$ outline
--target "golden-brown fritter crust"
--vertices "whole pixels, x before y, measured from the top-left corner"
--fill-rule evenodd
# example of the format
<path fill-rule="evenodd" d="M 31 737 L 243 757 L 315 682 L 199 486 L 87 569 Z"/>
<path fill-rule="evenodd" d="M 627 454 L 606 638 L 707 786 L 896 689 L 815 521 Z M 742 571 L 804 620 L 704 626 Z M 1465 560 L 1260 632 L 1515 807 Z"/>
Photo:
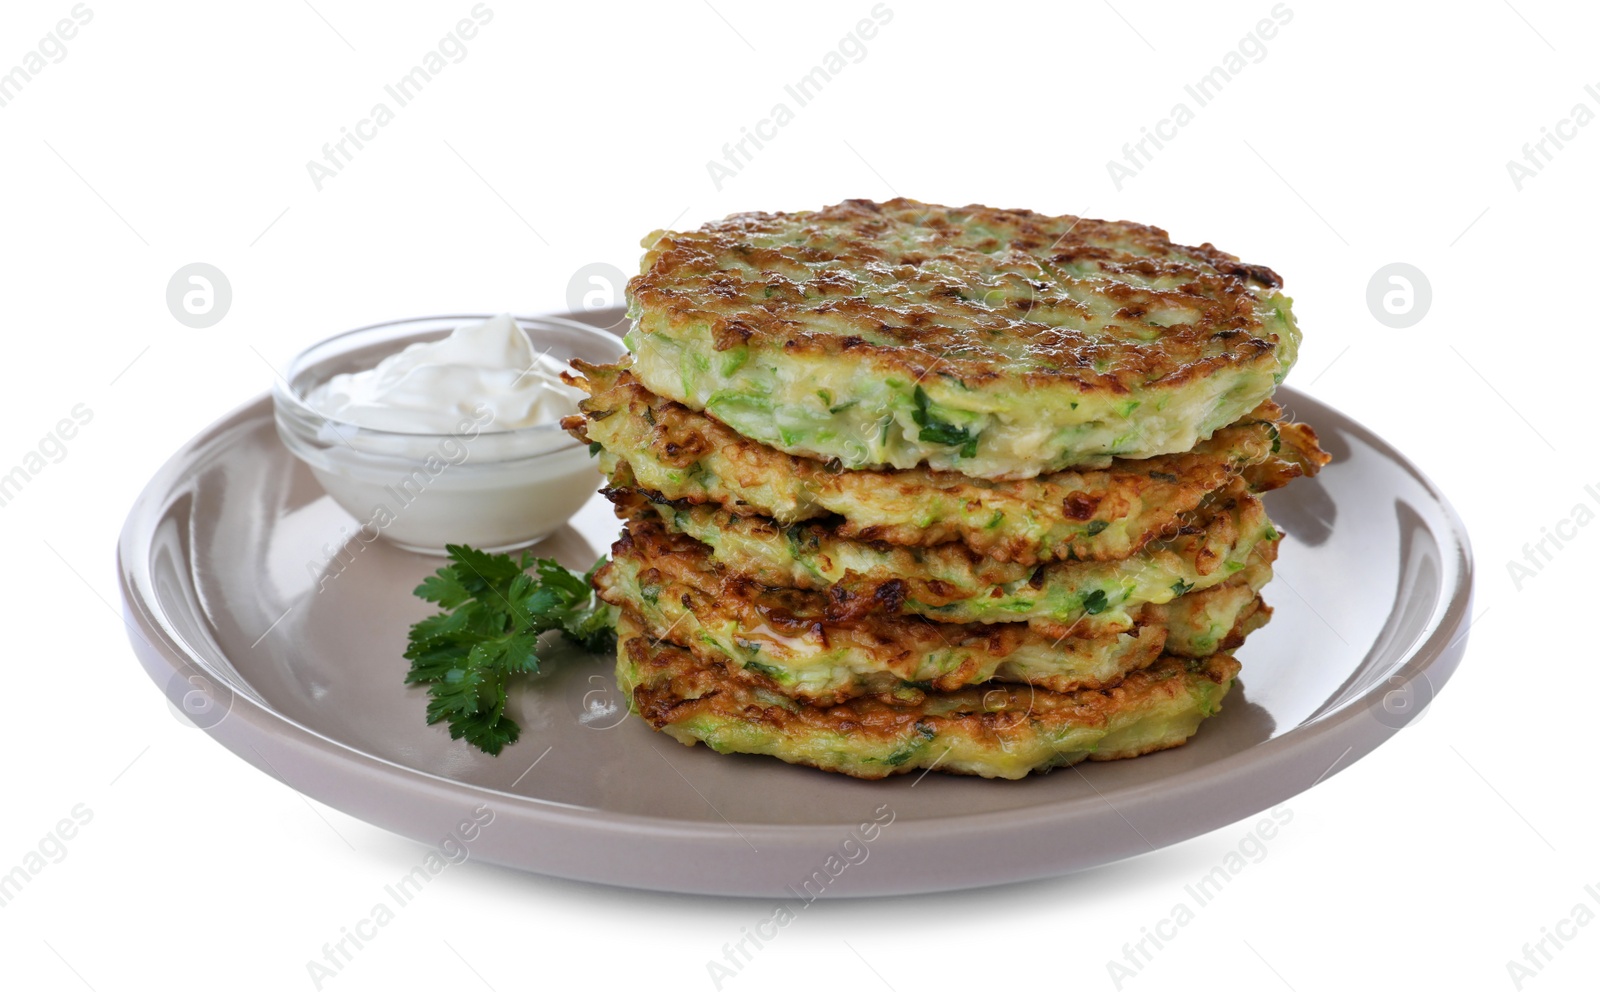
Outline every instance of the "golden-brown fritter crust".
<path fill-rule="evenodd" d="M 870 613 L 844 620 L 830 619 L 825 594 L 767 587 L 718 566 L 705 546 L 650 519 L 629 520 L 608 564 L 595 575 L 595 587 L 604 601 L 635 612 L 649 637 L 679 642 L 702 660 L 762 672 L 792 697 L 815 705 L 831 705 L 859 695 L 886 693 L 902 703 L 926 693 L 950 691 L 991 680 L 1025 682 L 1060 692 L 1105 686 L 1154 661 L 1163 651 L 1195 657 L 1234 648 L 1271 616 L 1248 582 L 1264 582 L 1264 575 L 1240 576 L 1223 586 L 1188 594 L 1160 606 L 1148 604 L 1133 617 L 1130 629 L 1042 631 L 1024 624 L 939 624 L 917 616 Z"/>
<path fill-rule="evenodd" d="M 633 311 L 651 315 L 647 332 L 668 332 L 675 324 L 710 322 L 716 351 L 745 347 L 780 352 L 792 360 L 847 354 L 860 363 L 863 375 L 944 376 L 972 389 L 1002 378 L 1025 386 L 1071 382 L 1084 391 L 1123 393 L 1157 381 L 1174 386 L 1241 365 L 1275 366 L 1276 335 L 1265 328 L 1259 292 L 1281 287 L 1277 274 L 1205 244 L 1195 248 L 1174 244 L 1164 230 L 1146 225 L 972 205 L 954 208 L 901 199 L 880 203 L 855 198 L 814 212 L 737 214 L 690 232 L 655 232 L 645 239 L 641 273 L 627 284 Z"/>
<path fill-rule="evenodd" d="M 1279 537 L 1258 499 L 1238 480 L 1211 496 L 1173 531 L 1129 558 L 1108 562 L 1056 562 L 1032 567 L 1000 562 L 954 543 L 919 549 L 839 537 L 831 520 L 781 526 L 766 518 L 734 515 L 713 506 L 679 505 L 634 485 L 622 462 L 611 486 L 602 490 L 625 518 L 655 513 L 669 528 L 711 545 L 714 558 L 730 570 L 765 585 L 827 592 L 831 619 L 844 620 L 875 612 L 907 612 L 953 623 L 1026 621 L 1054 626 L 1084 621 L 1096 630 L 1127 621 L 1128 612 L 1147 602 L 1163 603 L 1186 591 L 1218 585 L 1245 569 L 1270 567 Z"/>
<path fill-rule="evenodd" d="M 925 469 L 842 471 L 836 464 L 790 455 L 744 437 L 710 416 L 649 392 L 624 366 L 576 364 L 584 376 L 567 380 L 592 394 L 579 404 L 582 414 L 562 421 L 575 438 L 604 446 L 608 456 L 625 460 L 641 485 L 671 500 L 715 504 L 737 515 L 768 515 L 783 525 L 838 514 L 838 536 L 909 546 L 932 546 L 959 540 L 975 553 L 1024 565 L 1062 559 L 1111 560 L 1128 557 L 1196 508 L 1205 497 L 1242 473 L 1256 493 L 1279 487 L 1302 474 L 1313 474 L 1327 458 L 1309 426 L 1283 422 L 1281 409 L 1270 401 L 1189 452 L 1137 460 L 1117 459 L 1106 469 L 1062 472 L 1011 481 L 974 480 L 955 472 Z"/>
<path fill-rule="evenodd" d="M 639 618 L 624 609 L 619 624 L 617 679 L 633 709 L 652 726 L 687 744 L 703 741 L 720 752 L 758 753 L 871 780 L 924 767 L 950 773 L 1012 778 L 1083 760 L 1114 760 L 1179 745 L 1192 736 L 1201 721 L 1218 710 L 1240 667 L 1230 655 L 1219 653 L 1201 660 L 1166 657 L 1106 688 L 1059 694 L 1031 686 L 993 684 L 925 696 L 915 703 L 863 696 L 827 708 L 797 703 L 757 677 L 735 677 L 724 664 L 704 663 L 679 645 L 642 636 Z"/>

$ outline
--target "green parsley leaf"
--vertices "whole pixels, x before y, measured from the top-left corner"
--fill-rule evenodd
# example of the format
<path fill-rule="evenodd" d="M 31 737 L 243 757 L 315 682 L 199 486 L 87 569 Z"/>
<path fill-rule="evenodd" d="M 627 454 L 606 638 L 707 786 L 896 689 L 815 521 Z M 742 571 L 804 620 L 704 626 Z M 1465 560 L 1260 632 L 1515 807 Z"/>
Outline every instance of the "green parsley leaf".
<path fill-rule="evenodd" d="M 551 559 L 536 558 L 526 551 L 517 557 L 488 553 L 463 545 L 447 545 L 450 562 L 416 587 L 414 594 L 444 610 L 411 626 L 405 658 L 412 662 L 404 682 L 428 687 L 427 723 L 447 722 L 452 739 L 463 739 L 494 756 L 518 739 L 521 729 L 505 712 L 510 679 L 540 671 L 539 635 L 552 630 L 588 650 L 599 652 L 615 647 L 615 610 L 594 596 L 590 579 L 605 562 L 604 557 L 585 575 L 577 575 Z"/>

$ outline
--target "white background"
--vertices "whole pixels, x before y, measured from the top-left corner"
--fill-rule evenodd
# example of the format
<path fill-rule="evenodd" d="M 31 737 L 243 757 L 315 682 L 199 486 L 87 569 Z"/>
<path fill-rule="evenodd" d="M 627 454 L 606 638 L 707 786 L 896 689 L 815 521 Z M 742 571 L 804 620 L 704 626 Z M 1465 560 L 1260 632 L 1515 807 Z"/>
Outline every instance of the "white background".
<path fill-rule="evenodd" d="M 894 19 L 720 191 L 705 168 L 870 12 L 869 0 L 796 4 L 687 0 L 635 6 L 488 2 L 493 21 L 320 192 L 305 167 L 465 16 L 473 3 L 170 3 L 132 7 L 92 0 L 93 20 L 1 110 L 0 282 L 5 294 L 0 472 L 20 463 L 77 403 L 94 418 L 0 513 L 6 627 L 2 872 L 21 862 L 77 803 L 92 820 L 0 915 L 0 967 L 6 988 L 311 988 L 305 965 L 425 849 L 303 798 L 179 723 L 133 658 L 117 614 L 112 552 L 124 512 L 155 468 L 182 442 L 271 383 L 269 367 L 329 333 L 383 319 L 443 312 L 564 309 L 572 273 L 593 261 L 632 271 L 641 235 L 749 209 L 809 209 L 847 197 L 907 196 L 1147 221 L 1278 269 L 1294 299 L 1307 342 L 1291 382 L 1362 420 L 1415 459 L 1453 498 L 1475 538 L 1479 616 L 1464 665 L 1423 718 L 1376 753 L 1288 803 L 1294 817 L 1252 866 L 1125 988 L 1513 988 L 1506 962 L 1571 914 L 1600 870 L 1592 840 L 1595 563 L 1600 527 L 1587 526 L 1518 590 L 1506 566 L 1600 487 L 1594 438 L 1597 125 L 1587 125 L 1517 190 L 1505 164 L 1583 103 L 1600 112 L 1595 8 L 1546 0 L 1329 4 L 1290 0 L 1293 20 L 1120 191 L 1105 164 L 1159 119 L 1272 8 L 1272 2 L 941 5 L 888 0 Z M 1071 877 L 955 895 L 814 906 L 725 988 L 1114 987 L 1106 967 L 1250 829 L 1246 821 L 1142 858 Z M 771 910 L 768 903 L 633 893 L 467 865 L 448 872 L 325 988 L 709 988 L 705 962 Z M 163 291 L 178 267 L 198 260 L 228 274 L 234 302 L 217 326 L 191 330 L 168 313 Z M 1432 307 L 1415 327 L 1384 327 L 1365 302 L 1372 273 L 1397 260 L 1421 268 L 1432 285 Z M 73 4 L 27 0 L 0 9 L 0 71 L 22 61 Z M 1522 987 L 1591 989 L 1600 965 L 1600 926 L 1587 926 Z"/>

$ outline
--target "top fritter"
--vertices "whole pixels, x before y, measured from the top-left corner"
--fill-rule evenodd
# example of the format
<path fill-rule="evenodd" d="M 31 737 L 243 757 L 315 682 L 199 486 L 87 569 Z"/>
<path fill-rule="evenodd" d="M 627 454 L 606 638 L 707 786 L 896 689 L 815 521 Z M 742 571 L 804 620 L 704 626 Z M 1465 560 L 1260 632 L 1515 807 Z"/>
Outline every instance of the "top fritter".
<path fill-rule="evenodd" d="M 1157 227 L 975 206 L 952 208 L 899 199 L 883 203 L 855 199 L 814 212 L 738 214 L 688 233 L 656 231 L 645 239 L 641 274 L 629 282 L 633 372 L 651 391 L 712 414 L 742 434 L 788 453 L 838 461 L 845 468 L 928 466 L 982 478 L 1027 478 L 1043 472 L 1187 450 L 1266 400 L 1294 362 L 1300 338 L 1277 274 L 1211 247 L 1180 247 Z"/>

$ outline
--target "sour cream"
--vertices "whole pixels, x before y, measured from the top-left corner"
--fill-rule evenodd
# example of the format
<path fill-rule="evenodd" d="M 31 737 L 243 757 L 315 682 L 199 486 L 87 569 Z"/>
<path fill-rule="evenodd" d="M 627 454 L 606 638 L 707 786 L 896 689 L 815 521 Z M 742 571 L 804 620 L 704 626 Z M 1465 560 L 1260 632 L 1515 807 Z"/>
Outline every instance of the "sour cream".
<path fill-rule="evenodd" d="M 348 370 L 359 353 L 373 366 L 336 374 L 297 393 L 283 381 L 277 411 L 278 433 L 340 506 L 357 519 L 356 536 L 364 546 L 380 537 L 410 550 L 442 555 L 447 544 L 469 544 L 488 551 L 529 545 L 557 530 L 594 495 L 600 481 L 591 453 L 558 426 L 561 418 L 576 413 L 583 394 L 558 378 L 572 356 L 598 362 L 616 359 L 622 344 L 605 332 L 544 326 L 535 318 L 528 325 L 548 338 L 549 348 L 536 347 L 523 326 L 507 314 L 455 327 L 443 337 L 414 341 L 416 326 L 439 325 L 426 319 L 349 333 L 309 349 L 291 368 L 289 379 L 297 381 L 319 362 Z M 388 335 L 414 340 L 388 354 L 373 347 Z"/>
<path fill-rule="evenodd" d="M 327 418 L 365 428 L 408 434 L 447 434 L 458 430 L 465 416 L 483 431 L 506 431 L 555 422 L 576 412 L 581 394 L 558 379 L 565 362 L 536 351 L 526 334 L 509 314 L 502 314 L 477 323 L 462 325 L 440 340 L 414 343 L 367 370 L 337 375 L 309 392 L 304 401 Z"/>

